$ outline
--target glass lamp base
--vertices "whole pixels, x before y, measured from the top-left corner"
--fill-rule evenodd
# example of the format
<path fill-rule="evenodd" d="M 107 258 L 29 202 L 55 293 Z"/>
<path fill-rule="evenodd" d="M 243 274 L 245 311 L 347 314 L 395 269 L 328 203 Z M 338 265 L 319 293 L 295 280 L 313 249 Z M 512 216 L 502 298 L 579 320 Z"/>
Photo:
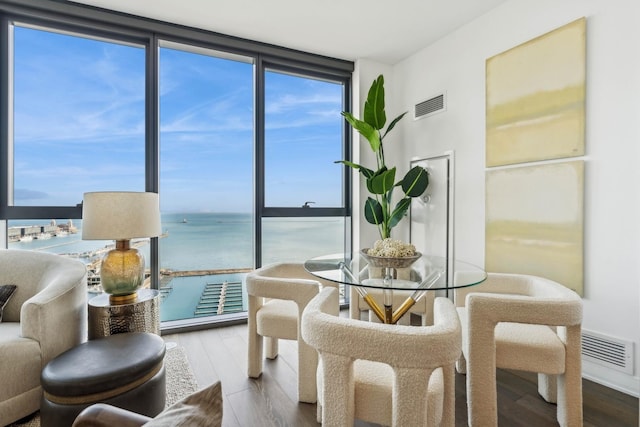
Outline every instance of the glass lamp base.
<path fill-rule="evenodd" d="M 102 289 L 114 299 L 130 302 L 136 298 L 135 292 L 142 286 L 144 279 L 144 258 L 137 249 L 129 247 L 129 241 L 116 241 L 116 249 L 109 251 L 102 261 L 100 274 Z"/>

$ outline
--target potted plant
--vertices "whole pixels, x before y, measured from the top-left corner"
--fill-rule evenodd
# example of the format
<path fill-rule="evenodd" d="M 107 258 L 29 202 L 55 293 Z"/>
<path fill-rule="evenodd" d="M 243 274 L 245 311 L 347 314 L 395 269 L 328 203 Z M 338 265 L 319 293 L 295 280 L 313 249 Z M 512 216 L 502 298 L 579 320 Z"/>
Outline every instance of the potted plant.
<path fill-rule="evenodd" d="M 357 170 L 362 174 L 366 181 L 366 186 L 371 195 L 367 199 L 364 206 L 364 215 L 367 222 L 377 226 L 381 238 L 374 247 L 375 252 L 368 255 L 394 256 L 383 253 L 391 253 L 397 256 L 410 256 L 406 253 L 416 249 L 411 245 L 405 245 L 391 239 L 391 231 L 406 215 L 412 198 L 420 196 L 424 193 L 429 183 L 427 170 L 419 166 L 412 167 L 401 180 L 396 181 L 396 166 L 390 168 L 386 165 L 384 151 L 384 140 L 399 121 L 405 116 L 406 111 L 390 122 L 387 128 L 383 132 L 386 122 L 384 84 L 384 78 L 381 74 L 373 82 L 369 90 L 364 106 L 363 119 L 358 119 L 348 112 L 341 113 L 348 123 L 366 139 L 376 156 L 376 168 L 372 169 L 346 160 L 337 161 Z M 402 197 L 394 206 L 392 197 L 396 188 L 401 189 L 403 193 Z"/>

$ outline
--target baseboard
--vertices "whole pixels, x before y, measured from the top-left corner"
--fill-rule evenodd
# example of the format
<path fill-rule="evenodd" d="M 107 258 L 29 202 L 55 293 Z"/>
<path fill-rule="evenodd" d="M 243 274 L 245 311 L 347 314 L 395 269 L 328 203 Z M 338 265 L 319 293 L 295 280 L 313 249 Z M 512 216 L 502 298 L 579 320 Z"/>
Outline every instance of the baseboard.
<path fill-rule="evenodd" d="M 592 363 L 583 359 L 582 362 L 582 376 L 586 379 L 635 397 L 640 397 L 640 377 L 628 375 L 621 372 Z"/>

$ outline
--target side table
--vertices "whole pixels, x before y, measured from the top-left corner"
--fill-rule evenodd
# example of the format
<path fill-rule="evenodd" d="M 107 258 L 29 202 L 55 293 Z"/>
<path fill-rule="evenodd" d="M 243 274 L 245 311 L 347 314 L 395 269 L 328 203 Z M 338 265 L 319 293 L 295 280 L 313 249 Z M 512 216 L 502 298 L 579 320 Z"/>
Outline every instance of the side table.
<path fill-rule="evenodd" d="M 121 304 L 110 304 L 108 294 L 101 294 L 90 299 L 88 305 L 88 340 L 99 338 L 119 333 L 132 332 L 148 332 L 160 335 L 159 296 L 159 290 L 143 288 L 138 290 L 136 302 Z"/>

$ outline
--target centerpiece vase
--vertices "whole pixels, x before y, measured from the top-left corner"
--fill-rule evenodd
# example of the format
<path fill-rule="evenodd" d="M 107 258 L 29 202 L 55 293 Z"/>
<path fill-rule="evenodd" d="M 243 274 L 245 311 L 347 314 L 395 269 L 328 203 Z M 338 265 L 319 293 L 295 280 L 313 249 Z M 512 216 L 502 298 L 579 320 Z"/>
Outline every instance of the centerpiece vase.
<path fill-rule="evenodd" d="M 407 280 L 411 280 L 411 265 L 421 257 L 421 253 L 419 252 L 412 256 L 406 257 L 390 257 L 369 255 L 368 252 L 369 248 L 361 249 L 361 253 L 368 263 L 368 267 L 369 278 L 383 278 L 390 276 L 391 279 Z"/>

